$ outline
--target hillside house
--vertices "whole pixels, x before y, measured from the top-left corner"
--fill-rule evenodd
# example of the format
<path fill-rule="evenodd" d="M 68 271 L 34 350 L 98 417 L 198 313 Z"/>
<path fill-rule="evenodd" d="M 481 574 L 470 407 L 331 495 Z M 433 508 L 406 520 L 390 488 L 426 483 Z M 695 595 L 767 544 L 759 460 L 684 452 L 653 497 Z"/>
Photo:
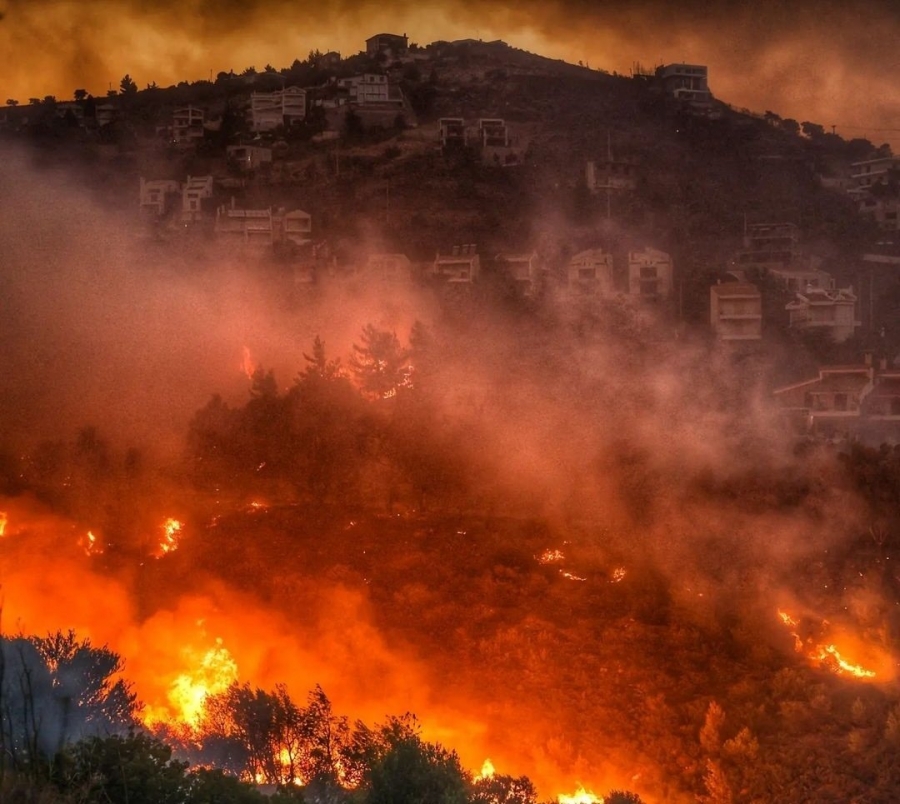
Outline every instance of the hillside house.
<path fill-rule="evenodd" d="M 380 33 L 366 39 L 366 54 L 371 57 L 378 57 L 380 53 L 388 57 L 397 58 L 407 54 L 408 50 L 408 38 L 406 34 L 400 35 L 388 33 Z"/>
<path fill-rule="evenodd" d="M 497 255 L 496 261 L 513 281 L 523 296 L 532 297 L 537 293 L 540 276 L 540 261 L 536 251 L 521 253 L 513 253 L 505 252 Z"/>
<path fill-rule="evenodd" d="M 467 142 L 467 131 L 464 119 L 456 117 L 439 119 L 439 133 L 442 149 L 448 149 L 461 148 L 466 146 Z"/>
<path fill-rule="evenodd" d="M 278 238 L 299 245 L 304 245 L 311 242 L 312 232 L 311 216 L 303 210 L 297 209 L 286 212 L 282 208 L 278 212 Z"/>
<path fill-rule="evenodd" d="M 405 254 L 395 253 L 377 253 L 369 255 L 361 271 L 366 277 L 378 282 L 393 284 L 407 284 L 411 282 L 412 276 L 412 263 Z"/>
<path fill-rule="evenodd" d="M 900 210 L 900 197 L 896 196 L 879 197 L 871 196 L 862 199 L 859 204 L 859 210 L 861 214 L 875 221 L 879 228 L 885 231 L 900 231 L 900 218 L 898 214 Z"/>
<path fill-rule="evenodd" d="M 835 280 L 828 272 L 812 266 L 805 267 L 799 266 L 784 268 L 769 268 L 768 275 L 780 286 L 787 291 L 796 293 L 819 289 L 833 292 L 835 285 Z"/>
<path fill-rule="evenodd" d="M 801 260 L 801 252 L 799 228 L 794 223 L 763 223 L 746 225 L 743 240 L 743 248 L 735 256 L 736 266 L 744 271 L 754 269 L 763 275 L 771 269 L 795 267 Z"/>
<path fill-rule="evenodd" d="M 449 254 L 438 253 L 432 266 L 432 275 L 448 284 L 472 284 L 480 274 L 480 259 L 475 244 L 454 245 Z"/>
<path fill-rule="evenodd" d="M 751 283 L 741 282 L 726 282 L 710 286 L 710 318 L 711 326 L 717 338 L 722 341 L 738 341 L 759 340 L 762 336 L 762 301 L 759 289 Z"/>
<path fill-rule="evenodd" d="M 217 209 L 214 229 L 217 239 L 236 247 L 244 245 L 263 247 L 272 246 L 275 241 L 275 226 L 271 208 L 261 209 L 245 209 L 237 207 L 233 198 L 230 205 L 222 205 Z"/>
<path fill-rule="evenodd" d="M 567 286 L 570 294 L 577 296 L 609 297 L 615 292 L 613 261 L 612 255 L 598 248 L 581 251 L 570 259 L 567 269 Z"/>
<path fill-rule="evenodd" d="M 673 63 L 656 68 L 655 76 L 666 95 L 684 103 L 689 106 L 698 110 L 705 110 L 711 107 L 712 95 L 708 86 L 708 68 L 704 65 L 696 65 L 680 63 Z"/>
<path fill-rule="evenodd" d="M 482 147 L 505 147 L 510 144 L 510 140 L 508 128 L 504 120 L 497 118 L 482 118 L 477 120 L 476 127 L 479 142 Z"/>
<path fill-rule="evenodd" d="M 258 132 L 272 131 L 281 126 L 288 127 L 305 119 L 306 115 L 306 90 L 295 86 L 290 86 L 283 89 L 271 92 L 252 92 L 249 114 L 251 131 Z"/>
<path fill-rule="evenodd" d="M 831 291 L 820 288 L 809 288 L 802 292 L 798 292 L 795 299 L 787 304 L 785 309 L 789 312 L 789 326 L 796 329 L 804 330 L 815 329 L 827 331 L 834 342 L 840 343 L 850 338 L 861 323 L 858 319 L 857 306 L 858 300 L 851 287 Z"/>
<path fill-rule="evenodd" d="M 671 296 L 673 288 L 673 264 L 670 254 L 648 247 L 641 251 L 629 251 L 628 256 L 628 291 L 631 296 L 641 300 L 654 302 L 666 300 Z"/>
<path fill-rule="evenodd" d="M 180 183 L 174 180 L 152 180 L 148 181 L 140 177 L 140 209 L 142 214 L 151 217 L 160 218 L 164 216 L 168 210 L 172 198 L 178 195 L 181 188 Z"/>
<path fill-rule="evenodd" d="M 198 177 L 187 176 L 187 181 L 182 185 L 182 209 L 181 218 L 183 223 L 194 223 L 202 220 L 204 213 L 204 200 L 212 198 L 214 189 L 213 176 L 209 175 Z"/>
<path fill-rule="evenodd" d="M 900 156 L 880 156 L 875 158 L 852 163 L 851 168 L 849 193 L 858 199 L 868 196 L 872 188 L 877 185 L 886 185 L 892 176 L 896 176 L 900 168 Z"/>
<path fill-rule="evenodd" d="M 192 146 L 204 138 L 204 131 L 205 113 L 203 109 L 189 105 L 175 110 L 172 115 L 171 134 L 171 141 L 177 146 Z"/>
<path fill-rule="evenodd" d="M 585 179 L 588 190 L 593 194 L 608 191 L 630 190 L 636 188 L 637 174 L 637 163 L 633 161 L 616 159 L 610 157 L 606 159 L 587 161 L 585 172 Z"/>

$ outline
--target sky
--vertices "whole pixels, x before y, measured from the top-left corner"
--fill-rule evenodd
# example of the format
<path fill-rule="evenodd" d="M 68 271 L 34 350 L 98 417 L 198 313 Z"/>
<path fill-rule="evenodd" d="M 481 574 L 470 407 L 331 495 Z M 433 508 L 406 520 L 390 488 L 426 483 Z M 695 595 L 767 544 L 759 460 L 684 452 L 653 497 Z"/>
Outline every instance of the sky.
<path fill-rule="evenodd" d="M 773 0 L 716 2 L 649 0 L 609 2 L 602 0 L 445 0 L 431 3 L 414 0 L 337 0 L 21 0 L 0 0 L 0 99 L 53 96 L 67 100 L 78 87 L 100 96 L 129 73 L 142 88 L 152 81 L 161 86 L 207 78 L 223 70 L 287 66 L 313 49 L 337 50 L 347 57 L 364 49 L 365 38 L 381 31 L 405 33 L 417 44 L 462 38 L 498 39 L 539 54 L 627 75 L 636 61 L 646 66 L 681 61 L 708 65 L 710 86 L 715 96 L 739 107 L 818 123 L 848 138 L 865 136 L 877 144 L 890 141 L 900 151 L 900 90 L 895 81 L 900 60 L 900 5 L 886 0 L 847 3 L 834 0 Z"/>

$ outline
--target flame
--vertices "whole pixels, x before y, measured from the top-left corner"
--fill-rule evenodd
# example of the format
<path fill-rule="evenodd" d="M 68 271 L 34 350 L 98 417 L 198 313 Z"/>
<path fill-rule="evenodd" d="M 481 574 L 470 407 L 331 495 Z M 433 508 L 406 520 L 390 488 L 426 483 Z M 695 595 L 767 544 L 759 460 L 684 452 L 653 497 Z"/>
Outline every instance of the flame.
<path fill-rule="evenodd" d="M 864 679 L 876 677 L 876 672 L 854 663 L 844 657 L 833 643 L 827 644 L 815 644 L 815 640 L 811 638 L 804 641 L 797 631 L 792 629 L 791 634 L 794 639 L 795 650 L 805 655 L 808 659 L 817 662 L 838 674 L 847 673 L 857 678 Z M 798 621 L 785 611 L 779 610 L 778 615 L 783 625 L 795 630 L 798 626 Z M 827 625 L 827 620 L 822 623 Z"/>
<path fill-rule="evenodd" d="M 481 769 L 480 774 L 475 777 L 475 781 L 492 778 L 495 774 L 495 768 L 490 758 L 486 758 L 483 763 Z"/>
<path fill-rule="evenodd" d="M 604 799 L 590 791 L 588 791 L 581 785 L 573 795 L 561 794 L 557 796 L 559 804 L 603 804 Z"/>
<path fill-rule="evenodd" d="M 158 546 L 158 549 L 154 556 L 158 558 L 169 553 L 173 552 L 178 548 L 179 542 L 183 527 L 183 523 L 177 519 L 171 518 L 167 518 L 162 526 L 163 532 L 163 537 Z"/>
<path fill-rule="evenodd" d="M 546 549 L 537 559 L 539 563 L 544 564 L 556 563 L 564 559 L 564 555 L 559 549 Z"/>
<path fill-rule="evenodd" d="M 575 581 L 586 581 L 585 577 L 578 576 L 572 573 L 566 571 L 560 570 L 560 574 L 565 578 Z"/>
<path fill-rule="evenodd" d="M 78 546 L 84 550 L 85 554 L 89 556 L 103 553 L 103 549 L 96 536 L 89 530 L 86 534 L 78 540 Z"/>
<path fill-rule="evenodd" d="M 3 537 L 5 534 L 6 527 L 8 523 L 8 514 L 4 511 L 0 511 L 0 537 Z"/>
<path fill-rule="evenodd" d="M 224 646 L 221 638 L 217 638 L 214 646 L 205 652 L 198 660 L 197 655 L 192 649 L 186 648 L 182 653 L 184 660 L 193 668 L 180 674 L 172 681 L 167 695 L 168 703 L 158 706 L 146 706 L 142 715 L 143 723 L 149 727 L 166 722 L 176 721 L 194 731 L 198 728 L 203 711 L 204 702 L 207 696 L 224 692 L 238 677 L 237 665 L 230 653 Z"/>
<path fill-rule="evenodd" d="M 622 581 L 626 576 L 627 572 L 624 567 L 616 567 L 611 574 L 610 583 L 618 583 Z"/>
<path fill-rule="evenodd" d="M 256 368 L 252 359 L 251 353 L 248 347 L 244 346 L 242 350 L 242 359 L 240 365 L 240 370 L 246 375 L 248 379 L 252 379 Z"/>

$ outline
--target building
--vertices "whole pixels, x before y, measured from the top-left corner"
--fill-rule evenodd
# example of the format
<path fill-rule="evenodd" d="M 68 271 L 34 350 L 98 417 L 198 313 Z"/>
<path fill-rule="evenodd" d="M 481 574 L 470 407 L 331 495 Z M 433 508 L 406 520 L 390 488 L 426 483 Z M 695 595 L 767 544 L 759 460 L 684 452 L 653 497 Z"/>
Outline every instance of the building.
<path fill-rule="evenodd" d="M 595 194 L 606 191 L 630 190 L 635 188 L 637 177 L 637 163 L 629 160 L 615 160 L 611 157 L 601 160 L 594 160 L 586 162 L 585 178 L 588 189 L 591 193 Z"/>
<path fill-rule="evenodd" d="M 746 225 L 743 239 L 743 248 L 735 256 L 736 267 L 743 270 L 754 269 L 763 275 L 772 269 L 795 267 L 802 259 L 799 229 L 794 223 L 763 223 Z"/>
<path fill-rule="evenodd" d="M 230 205 L 222 205 L 217 209 L 214 230 L 217 237 L 221 242 L 229 243 L 236 247 L 247 245 L 264 247 L 273 245 L 275 241 L 275 226 L 271 208 L 261 209 L 249 209 L 237 208 L 233 197 Z"/>
<path fill-rule="evenodd" d="M 510 144 L 510 140 L 508 128 L 504 120 L 497 118 L 482 118 L 477 120 L 476 127 L 479 144 L 483 147 L 506 147 Z"/>
<path fill-rule="evenodd" d="M 140 177 L 140 207 L 141 213 L 150 217 L 160 218 L 164 216 L 168 210 L 171 198 L 177 195 L 181 188 L 180 183 L 174 180 L 152 180 L 148 181 Z"/>
<path fill-rule="evenodd" d="M 567 284 L 570 294 L 577 296 L 594 296 L 607 297 L 612 295 L 615 289 L 614 280 L 613 258 L 611 254 L 598 248 L 581 251 L 573 256 L 568 263 L 567 272 Z"/>
<path fill-rule="evenodd" d="M 858 440 L 871 445 L 900 442 L 900 370 L 889 367 L 886 359 L 874 361 L 871 354 L 867 354 L 862 364 L 842 366 L 828 366 L 820 368 L 816 377 L 776 389 L 773 395 L 796 432 L 809 436 L 832 439 L 839 438 Z"/>
<path fill-rule="evenodd" d="M 285 241 L 289 241 L 297 245 L 304 245 L 311 242 L 312 232 L 311 216 L 303 210 L 297 209 L 286 212 L 282 208 L 278 213 L 279 224 L 278 231 L 279 238 Z"/>
<path fill-rule="evenodd" d="M 388 33 L 380 33 L 366 39 L 366 52 L 369 57 L 377 57 L 382 53 L 389 57 L 398 58 L 404 55 L 408 52 L 408 39 L 407 34 L 399 35 Z"/>
<path fill-rule="evenodd" d="M 717 338 L 722 341 L 736 341 L 759 340 L 762 335 L 762 301 L 759 289 L 752 284 L 744 282 L 726 282 L 710 286 L 710 319 L 712 328 Z"/>
<path fill-rule="evenodd" d="M 655 76 L 666 95 L 697 109 L 707 109 L 711 106 L 712 96 L 708 86 L 708 68 L 704 65 L 696 65 L 680 63 L 667 64 L 656 68 Z"/>
<path fill-rule="evenodd" d="M 439 118 L 439 133 L 442 148 L 447 149 L 461 148 L 466 146 L 467 142 L 467 132 L 465 122 L 463 118 L 454 117 L 452 118 Z"/>
<path fill-rule="evenodd" d="M 511 253 L 505 252 L 497 255 L 496 261 L 513 281 L 523 296 L 532 297 L 537 293 L 540 276 L 540 259 L 535 251 L 520 253 Z"/>
<path fill-rule="evenodd" d="M 412 276 L 412 263 L 406 255 L 398 253 L 378 253 L 369 255 L 363 267 L 362 272 L 365 276 L 377 282 L 403 284 L 411 283 Z"/>
<path fill-rule="evenodd" d="M 251 129 L 256 132 L 272 131 L 281 126 L 288 127 L 305 119 L 306 115 L 306 90 L 294 86 L 271 92 L 252 92 L 250 109 Z"/>
<path fill-rule="evenodd" d="M 177 108 L 172 114 L 171 139 L 174 144 L 181 146 L 188 145 L 194 145 L 204 137 L 204 131 L 205 113 L 203 109 L 192 106 Z"/>
<path fill-rule="evenodd" d="M 819 289 L 829 291 L 833 291 L 835 287 L 835 280 L 828 272 L 812 266 L 805 267 L 800 266 L 796 267 L 777 267 L 768 269 L 768 276 L 784 289 L 793 293 Z"/>
<path fill-rule="evenodd" d="M 857 305 L 858 300 L 851 287 L 831 291 L 820 288 L 810 288 L 796 294 L 796 298 L 787 304 L 785 309 L 789 312 L 789 327 L 804 330 L 826 330 L 834 342 L 843 342 L 853 335 L 856 329 L 861 323 L 858 319 Z"/>
<path fill-rule="evenodd" d="M 897 218 L 900 211 L 900 195 L 891 195 L 883 197 L 870 195 L 861 199 L 859 203 L 859 212 L 875 221 L 881 230 L 888 231 L 900 231 L 900 219 Z"/>
<path fill-rule="evenodd" d="M 181 218 L 184 223 L 192 223 L 202 220 L 204 212 L 204 200 L 212 198 L 213 192 L 213 178 L 210 174 L 206 176 L 198 177 L 187 176 L 187 180 L 182 186 L 182 209 Z"/>
<path fill-rule="evenodd" d="M 900 170 L 900 157 L 894 156 L 880 156 L 875 158 L 851 163 L 850 186 L 849 193 L 858 198 L 867 196 L 873 186 L 888 183 L 890 176 Z"/>
<path fill-rule="evenodd" d="M 655 302 L 670 299 L 673 289 L 673 264 L 670 254 L 648 247 L 641 251 L 629 251 L 628 256 L 628 291 L 631 296 L 642 300 Z"/>
<path fill-rule="evenodd" d="M 454 245 L 449 254 L 442 254 L 438 253 L 432 266 L 432 275 L 448 284 L 469 284 L 475 281 L 480 273 L 480 259 L 475 244 Z"/>

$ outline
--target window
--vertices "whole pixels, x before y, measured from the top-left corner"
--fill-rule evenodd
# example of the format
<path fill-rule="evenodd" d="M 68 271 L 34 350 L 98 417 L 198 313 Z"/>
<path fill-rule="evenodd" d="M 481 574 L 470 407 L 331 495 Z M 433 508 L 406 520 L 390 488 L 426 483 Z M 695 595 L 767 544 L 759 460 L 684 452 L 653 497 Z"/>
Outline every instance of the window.
<path fill-rule="evenodd" d="M 839 411 L 848 411 L 848 395 L 845 393 L 836 393 L 834 396 L 834 410 Z"/>
<path fill-rule="evenodd" d="M 578 268 L 578 278 L 581 280 L 591 280 L 596 279 L 596 268 Z"/>

